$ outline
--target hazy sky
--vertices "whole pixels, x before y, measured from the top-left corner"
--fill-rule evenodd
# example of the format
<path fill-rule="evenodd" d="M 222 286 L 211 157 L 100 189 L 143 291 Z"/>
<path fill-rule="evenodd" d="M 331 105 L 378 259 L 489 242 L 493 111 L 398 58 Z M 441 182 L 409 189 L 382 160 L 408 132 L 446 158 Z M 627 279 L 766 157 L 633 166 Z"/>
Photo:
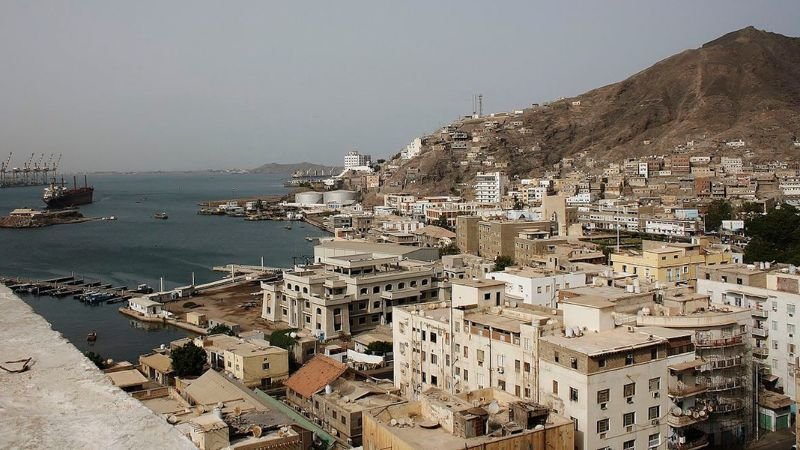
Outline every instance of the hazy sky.
<path fill-rule="evenodd" d="M 788 35 L 798 35 L 800 1 L 614 1 L 560 2 L 550 6 L 531 1 L 362 1 L 279 2 L 275 1 L 57 1 L 1 0 L 0 11 L 0 159 L 13 150 L 17 166 L 33 152 L 64 152 L 64 168 L 70 170 L 126 170 L 252 167 L 265 163 L 310 161 L 342 164 L 342 154 L 353 148 L 380 157 L 395 153 L 412 139 L 471 111 L 472 93 L 483 93 L 486 112 L 510 110 L 561 96 L 569 96 L 619 80 L 683 49 L 696 47 L 727 32 L 750 25 Z"/>

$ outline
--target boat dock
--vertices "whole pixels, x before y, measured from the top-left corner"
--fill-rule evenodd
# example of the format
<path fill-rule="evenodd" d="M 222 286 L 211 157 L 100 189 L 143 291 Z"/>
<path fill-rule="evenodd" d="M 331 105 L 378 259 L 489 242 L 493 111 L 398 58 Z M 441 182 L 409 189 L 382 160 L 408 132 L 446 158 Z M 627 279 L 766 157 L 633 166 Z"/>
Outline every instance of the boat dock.
<path fill-rule="evenodd" d="M 100 281 L 84 279 L 78 276 L 66 276 L 42 280 L 30 279 L 18 277 L 0 277 L 0 282 L 7 286 L 15 293 L 26 293 L 38 296 L 49 296 L 58 298 L 71 297 L 90 304 L 109 303 L 117 303 L 125 301 L 131 298 L 136 294 L 146 294 L 153 291 L 148 286 L 140 285 L 136 290 L 130 290 L 125 286 L 115 287 L 111 284 Z"/>
<path fill-rule="evenodd" d="M 246 276 L 269 277 L 281 274 L 284 269 L 280 268 L 268 267 L 256 265 L 228 264 L 223 266 L 215 266 L 211 269 L 217 272 L 222 272 L 233 275 L 234 277 L 243 275 Z"/>

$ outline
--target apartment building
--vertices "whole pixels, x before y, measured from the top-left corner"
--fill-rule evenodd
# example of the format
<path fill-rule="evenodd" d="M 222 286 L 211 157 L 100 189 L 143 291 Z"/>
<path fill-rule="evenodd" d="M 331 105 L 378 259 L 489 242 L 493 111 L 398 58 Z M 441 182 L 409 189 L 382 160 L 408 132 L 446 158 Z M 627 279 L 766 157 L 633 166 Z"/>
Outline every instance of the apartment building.
<path fill-rule="evenodd" d="M 614 271 L 634 274 L 644 281 L 669 283 L 674 282 L 687 282 L 697 279 L 696 273 L 697 267 L 701 265 L 730 263 L 733 255 L 727 247 L 704 244 L 702 245 L 698 243 L 687 244 L 677 243 L 663 244 L 659 247 L 648 248 L 645 242 L 645 249 L 641 252 L 614 253 L 609 256 Z"/>
<path fill-rule="evenodd" d="M 344 158 L 344 169 L 350 169 L 360 167 L 366 167 L 371 166 L 372 162 L 371 159 L 371 155 L 361 154 L 357 151 L 349 151 Z"/>
<path fill-rule="evenodd" d="M 374 409 L 364 413 L 363 445 L 365 449 L 398 449 L 407 450 L 427 448 L 446 450 L 529 449 L 573 450 L 574 446 L 574 427 L 571 420 L 553 413 L 545 406 L 519 399 L 494 389 L 483 389 L 455 395 L 440 389 L 430 389 L 417 399 L 378 409 Z"/>
<path fill-rule="evenodd" d="M 478 224 L 482 219 L 478 216 L 458 216 L 456 219 L 456 244 L 461 251 L 468 254 L 477 255 L 479 242 L 478 237 Z"/>
<path fill-rule="evenodd" d="M 752 316 L 751 329 L 754 363 L 759 366 L 762 379 L 768 385 L 784 392 L 793 398 L 797 395 L 795 379 L 796 359 L 800 354 L 800 311 L 796 310 L 800 303 L 800 291 L 798 287 L 800 275 L 790 272 L 789 268 L 774 269 L 763 263 L 759 265 L 728 264 L 712 266 L 702 266 L 698 268 L 697 292 L 710 296 L 712 302 L 721 305 L 749 308 Z"/>
<path fill-rule="evenodd" d="M 587 276 L 585 272 L 568 272 L 536 269 L 528 267 L 508 267 L 503 271 L 486 273 L 486 279 L 501 281 L 505 282 L 505 293 L 510 298 L 518 299 L 527 304 L 543 306 L 555 308 L 558 297 L 558 292 L 562 289 L 576 288 L 586 286 Z"/>
<path fill-rule="evenodd" d="M 500 203 L 502 198 L 507 180 L 505 175 L 501 172 L 477 172 L 473 185 L 475 193 L 475 200 L 479 203 Z"/>
<path fill-rule="evenodd" d="M 367 330 L 392 321 L 392 307 L 399 305 L 435 300 L 438 296 L 438 287 L 434 281 L 434 265 L 411 261 L 403 261 L 397 256 L 377 257 L 370 253 L 357 253 L 340 256 L 315 256 L 319 264 L 299 267 L 284 272 L 281 282 L 262 283 L 263 296 L 262 317 L 272 322 L 283 322 L 292 327 L 308 330 L 317 337 L 325 339 L 343 333 L 351 334 Z"/>
<path fill-rule="evenodd" d="M 535 231 L 543 231 L 550 232 L 552 224 L 548 221 L 481 221 L 478 224 L 478 250 L 477 254 L 482 257 L 492 260 L 499 256 L 508 256 L 513 258 L 515 253 L 515 239 L 519 232 L 526 230 Z"/>
<path fill-rule="evenodd" d="M 670 407 L 667 386 L 668 367 L 672 364 L 694 360 L 691 332 L 678 332 L 655 327 L 641 329 L 634 327 L 621 327 L 594 332 L 569 332 L 565 335 L 542 337 L 540 343 L 540 401 L 551 406 L 558 413 L 573 419 L 576 429 L 575 449 L 662 449 L 670 431 L 664 419 Z M 583 314 L 590 315 L 611 314 L 608 310 L 597 309 L 588 304 Z"/>
<path fill-rule="evenodd" d="M 195 345 L 203 349 L 207 355 L 207 360 L 212 369 L 219 370 L 239 381 L 249 388 L 260 387 L 268 387 L 275 382 L 287 379 L 289 372 L 288 351 L 282 348 L 269 345 L 267 341 L 260 339 L 247 339 L 221 334 L 207 336 L 195 338 Z"/>
<path fill-rule="evenodd" d="M 640 231 L 640 215 L 652 214 L 652 207 L 647 207 L 641 206 L 636 203 L 624 203 L 617 201 L 600 201 L 578 212 L 578 220 L 581 224 L 583 228 L 589 231 L 614 231 L 618 230 L 623 231 L 636 232 Z"/>
<path fill-rule="evenodd" d="M 536 401 L 538 395 L 537 388 L 538 344 L 540 337 L 561 332 L 560 313 L 549 308 L 538 307 L 505 300 L 505 282 L 490 280 L 465 280 L 452 280 L 452 301 L 442 303 L 432 303 L 396 308 L 393 328 L 395 385 L 406 398 L 416 399 L 429 388 L 436 388 L 455 393 L 492 387 L 524 399 Z"/>

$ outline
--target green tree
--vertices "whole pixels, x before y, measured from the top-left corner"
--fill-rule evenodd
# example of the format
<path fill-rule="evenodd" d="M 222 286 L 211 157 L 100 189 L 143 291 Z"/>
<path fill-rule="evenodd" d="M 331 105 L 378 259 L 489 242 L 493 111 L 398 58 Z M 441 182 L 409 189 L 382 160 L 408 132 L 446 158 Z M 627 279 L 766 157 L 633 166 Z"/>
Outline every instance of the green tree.
<path fill-rule="evenodd" d="M 744 260 L 749 263 L 759 261 L 774 261 L 796 265 L 800 265 L 800 218 L 798 209 L 788 204 L 784 204 L 772 210 L 768 214 L 756 217 L 746 223 L 745 230 L 747 236 L 752 238 L 745 249 Z"/>
<path fill-rule="evenodd" d="M 381 341 L 376 341 L 369 344 L 367 348 L 368 351 L 373 354 L 383 355 L 393 351 L 393 345 L 391 342 Z"/>
<path fill-rule="evenodd" d="M 437 226 L 450 230 L 451 228 L 449 224 L 446 216 L 442 215 L 438 218 L 438 219 L 436 223 Z"/>
<path fill-rule="evenodd" d="M 203 369 L 206 362 L 206 353 L 202 348 L 198 347 L 192 342 L 188 342 L 183 346 L 175 349 L 171 351 L 170 356 L 172 360 L 172 367 L 176 376 L 183 377 L 199 376 L 203 373 Z"/>
<path fill-rule="evenodd" d="M 90 351 L 85 351 L 84 355 L 99 368 L 102 369 L 106 368 L 106 360 L 100 355 L 94 352 Z"/>
<path fill-rule="evenodd" d="M 705 223 L 705 232 L 714 231 L 718 231 L 722 224 L 722 220 L 731 220 L 733 217 L 733 209 L 730 203 L 725 200 L 714 200 L 709 205 L 704 217 Z"/>
<path fill-rule="evenodd" d="M 503 255 L 498 255 L 495 260 L 494 271 L 503 271 L 506 267 L 514 265 L 515 263 L 512 257 Z"/>
<path fill-rule="evenodd" d="M 439 248 L 439 254 L 441 258 L 441 256 L 450 255 L 455 255 L 460 253 L 460 250 L 456 244 L 456 243 L 452 242 L 451 243 Z"/>
<path fill-rule="evenodd" d="M 279 347 L 288 350 L 296 343 L 296 340 L 289 335 L 297 329 L 286 329 L 284 330 L 276 330 L 269 336 L 268 340 L 271 345 Z"/>
<path fill-rule="evenodd" d="M 235 332 L 229 327 L 223 324 L 219 324 L 207 330 L 207 335 L 221 334 L 225 334 L 229 336 L 236 336 Z"/>

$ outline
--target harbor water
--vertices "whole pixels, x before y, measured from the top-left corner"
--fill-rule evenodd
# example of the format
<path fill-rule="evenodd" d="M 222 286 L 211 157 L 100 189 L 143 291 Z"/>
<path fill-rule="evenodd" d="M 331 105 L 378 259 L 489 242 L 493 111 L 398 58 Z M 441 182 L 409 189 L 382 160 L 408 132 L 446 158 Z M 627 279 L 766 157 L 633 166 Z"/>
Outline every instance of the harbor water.
<path fill-rule="evenodd" d="M 31 229 L 0 229 L 0 275 L 42 279 L 73 275 L 132 288 L 143 282 L 157 288 L 162 277 L 167 288 L 191 284 L 193 273 L 197 284 L 219 279 L 223 274 L 212 272 L 211 267 L 231 263 L 259 265 L 263 256 L 265 266 L 290 267 L 294 257 L 300 261 L 312 255 L 313 249 L 306 236 L 322 237 L 325 233 L 307 224 L 298 224 L 287 230 L 282 222 L 262 221 L 246 221 L 241 218 L 197 215 L 200 201 L 284 194 L 283 177 L 271 175 L 208 173 L 150 174 L 106 174 L 89 176 L 89 183 L 94 186 L 94 203 L 80 208 L 86 217 L 114 217 L 118 219 Z M 88 306 L 70 297 L 60 299 L 25 295 L 23 299 L 82 351 L 91 350 L 109 358 L 136 361 L 138 355 L 160 345 L 187 335 L 184 330 L 137 322 L 119 313 L 117 305 Z M 43 207 L 41 186 L 0 189 L 0 214 L 6 214 L 16 207 Z M 96 343 L 86 343 L 86 334 L 95 329 L 99 337 Z M 167 212 L 169 220 L 157 220 L 152 217 L 156 212 Z"/>

